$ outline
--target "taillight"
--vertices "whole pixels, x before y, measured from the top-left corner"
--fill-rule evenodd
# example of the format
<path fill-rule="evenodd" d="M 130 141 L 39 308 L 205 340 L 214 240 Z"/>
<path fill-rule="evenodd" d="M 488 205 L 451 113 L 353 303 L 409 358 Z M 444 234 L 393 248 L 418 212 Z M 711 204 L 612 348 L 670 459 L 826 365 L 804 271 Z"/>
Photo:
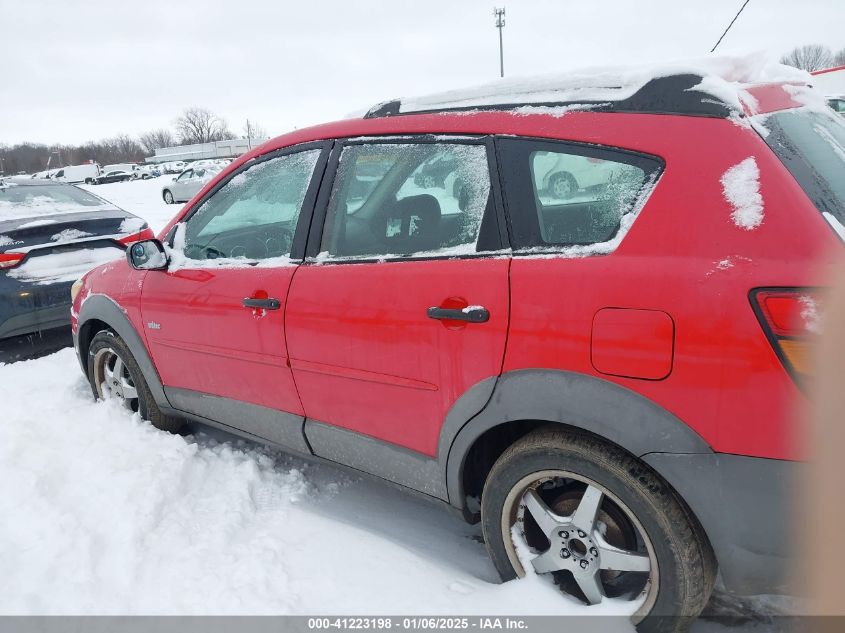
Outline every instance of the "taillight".
<path fill-rule="evenodd" d="M 125 246 L 127 246 L 132 243 L 144 240 L 151 239 L 156 236 L 150 228 L 146 228 L 142 230 L 142 231 L 119 238 L 118 241 Z"/>
<path fill-rule="evenodd" d="M 809 377 L 811 373 L 810 348 L 814 338 L 821 333 L 820 319 L 821 307 L 818 291 L 795 288 L 779 289 L 759 289 L 752 292 L 752 303 L 763 327 L 778 356 L 787 368 L 797 376 Z"/>
<path fill-rule="evenodd" d="M 8 269 L 19 265 L 26 255 L 25 253 L 17 253 L 8 252 L 4 253 L 0 253 L 0 269 Z"/>

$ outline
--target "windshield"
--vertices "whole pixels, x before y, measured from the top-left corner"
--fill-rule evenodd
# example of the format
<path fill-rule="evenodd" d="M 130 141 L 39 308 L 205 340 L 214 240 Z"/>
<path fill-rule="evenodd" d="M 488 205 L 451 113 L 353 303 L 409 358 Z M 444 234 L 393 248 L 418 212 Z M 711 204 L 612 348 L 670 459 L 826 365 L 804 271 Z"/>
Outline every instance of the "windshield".
<path fill-rule="evenodd" d="M 761 122 L 770 133 L 764 139 L 792 174 L 819 210 L 823 213 L 832 215 L 841 224 L 845 224 L 845 123 L 841 117 L 831 112 L 803 108 L 777 112 L 763 117 Z"/>

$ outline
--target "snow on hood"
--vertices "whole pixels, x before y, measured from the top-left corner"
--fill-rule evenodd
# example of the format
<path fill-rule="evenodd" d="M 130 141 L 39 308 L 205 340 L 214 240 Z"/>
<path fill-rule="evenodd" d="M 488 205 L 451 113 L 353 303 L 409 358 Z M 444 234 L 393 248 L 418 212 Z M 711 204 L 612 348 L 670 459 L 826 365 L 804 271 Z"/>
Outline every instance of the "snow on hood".
<path fill-rule="evenodd" d="M 746 100 L 744 86 L 748 84 L 783 82 L 809 84 L 812 77 L 806 72 L 774 62 L 763 52 L 741 57 L 722 57 L 716 56 L 675 62 L 654 66 L 618 67 L 596 67 L 568 72 L 525 77 L 508 78 L 474 87 L 449 91 L 431 95 L 401 99 L 400 112 L 409 112 L 463 107 L 486 106 L 508 103 L 601 102 L 619 101 L 630 97 L 651 80 L 678 74 L 700 74 L 704 79 L 697 89 L 712 95 L 738 110 Z"/>

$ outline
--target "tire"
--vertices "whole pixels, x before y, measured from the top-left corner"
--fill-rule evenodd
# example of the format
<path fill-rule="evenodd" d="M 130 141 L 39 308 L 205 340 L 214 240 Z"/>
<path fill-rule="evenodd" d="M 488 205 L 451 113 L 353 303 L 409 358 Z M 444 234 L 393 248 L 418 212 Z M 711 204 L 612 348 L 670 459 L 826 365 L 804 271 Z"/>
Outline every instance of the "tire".
<path fill-rule="evenodd" d="M 162 413 L 155 401 L 141 370 L 124 341 L 111 330 L 102 330 L 94 336 L 89 347 L 87 367 L 88 378 L 95 398 L 101 400 L 112 397 L 120 398 L 125 408 L 137 413 L 157 428 L 172 433 L 178 433 L 184 429 L 184 420 Z M 113 381 L 110 387 L 108 381 Z"/>
<path fill-rule="evenodd" d="M 168 204 L 173 204 L 174 202 L 174 198 L 172 192 L 169 190 L 165 190 L 163 193 L 163 198 L 165 203 Z"/>
<path fill-rule="evenodd" d="M 594 437 L 550 426 L 533 431 L 509 447 L 494 464 L 484 484 L 481 505 L 482 529 L 490 556 L 503 581 L 526 575 L 514 539 L 523 539 L 521 546 L 522 560 L 531 560 L 532 572 L 551 577 L 562 593 L 568 593 L 591 605 L 606 599 L 602 596 L 645 598 L 632 619 L 642 632 L 671 632 L 685 630 L 708 602 L 716 577 L 716 561 L 703 530 L 670 487 L 653 470 L 623 450 Z M 592 523 L 585 533 L 579 529 L 594 506 Z M 590 592 L 597 600 L 586 598 Z"/>
<path fill-rule="evenodd" d="M 548 188 L 551 195 L 558 199 L 569 199 L 577 192 L 578 188 L 577 182 L 571 174 L 567 172 L 558 172 L 550 176 Z"/>

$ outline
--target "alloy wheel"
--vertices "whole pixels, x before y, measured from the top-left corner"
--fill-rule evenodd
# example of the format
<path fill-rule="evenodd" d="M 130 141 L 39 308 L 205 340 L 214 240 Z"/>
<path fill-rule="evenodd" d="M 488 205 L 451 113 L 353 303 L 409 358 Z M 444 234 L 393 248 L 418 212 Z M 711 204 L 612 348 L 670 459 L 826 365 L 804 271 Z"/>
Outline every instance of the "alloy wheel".
<path fill-rule="evenodd" d="M 503 539 L 510 561 L 519 576 L 525 576 L 525 571 L 517 554 L 514 538 L 521 538 L 531 553 L 530 563 L 537 574 L 550 575 L 563 593 L 574 596 L 591 605 L 598 604 L 609 597 L 642 602 L 634 616 L 635 620 L 645 617 L 655 602 L 658 584 L 658 568 L 653 546 L 640 522 L 629 508 L 608 490 L 588 477 L 561 470 L 551 470 L 532 474 L 522 479 L 509 493 L 505 503 L 501 524 Z"/>
<path fill-rule="evenodd" d="M 95 383 L 97 390 L 98 397 L 104 400 L 112 398 L 118 399 L 124 407 L 133 412 L 137 412 L 139 408 L 138 392 L 127 366 L 114 349 L 104 348 L 97 351 L 93 363 Z"/>

